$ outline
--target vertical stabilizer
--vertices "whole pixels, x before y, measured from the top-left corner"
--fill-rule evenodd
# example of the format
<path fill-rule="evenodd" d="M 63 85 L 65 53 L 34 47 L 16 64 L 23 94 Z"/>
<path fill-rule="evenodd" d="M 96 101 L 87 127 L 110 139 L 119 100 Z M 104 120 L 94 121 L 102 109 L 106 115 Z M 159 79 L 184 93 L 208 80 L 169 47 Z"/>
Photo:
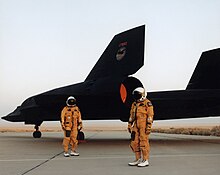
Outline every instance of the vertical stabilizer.
<path fill-rule="evenodd" d="M 203 52 L 197 65 L 192 76 L 186 89 L 220 89 L 220 48 L 212 50 L 204 52 Z"/>
<path fill-rule="evenodd" d="M 86 80 L 95 80 L 99 78 L 107 77 L 112 76 L 117 76 L 117 77 L 121 76 L 125 76 L 133 74 L 136 72 L 143 66 L 144 62 L 144 50 L 145 30 L 145 26 L 143 25 L 121 33 L 114 36 L 110 43 L 107 47 L 96 64 L 91 71 L 87 77 Z"/>

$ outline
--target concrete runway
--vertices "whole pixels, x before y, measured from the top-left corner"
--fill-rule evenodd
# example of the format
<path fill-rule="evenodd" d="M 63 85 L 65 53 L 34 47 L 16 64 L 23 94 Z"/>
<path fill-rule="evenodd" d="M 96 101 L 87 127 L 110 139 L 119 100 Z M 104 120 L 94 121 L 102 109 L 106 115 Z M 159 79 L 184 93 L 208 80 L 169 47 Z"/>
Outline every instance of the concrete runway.
<path fill-rule="evenodd" d="M 0 133 L 0 175 L 56 175 L 68 175 L 73 174 L 78 175 L 124 175 L 122 174 L 131 175 L 137 174 L 140 175 L 144 174 L 155 175 L 184 175 L 188 174 L 199 175 L 205 175 L 209 174 L 214 175 L 219 175 L 220 169 L 220 138 L 218 137 L 176 135 L 152 133 L 150 139 L 151 148 L 150 161 L 150 166 L 142 168 L 136 167 L 130 167 L 126 164 L 130 161 L 134 160 L 134 156 L 129 147 L 129 134 L 125 131 L 86 131 L 86 143 L 80 143 L 78 149 L 80 156 L 67 158 L 63 157 L 62 144 L 61 146 L 63 134 L 60 132 L 49 132 L 43 133 L 43 137 L 39 139 L 32 138 L 32 133 L 19 133 L 11 132 Z"/>

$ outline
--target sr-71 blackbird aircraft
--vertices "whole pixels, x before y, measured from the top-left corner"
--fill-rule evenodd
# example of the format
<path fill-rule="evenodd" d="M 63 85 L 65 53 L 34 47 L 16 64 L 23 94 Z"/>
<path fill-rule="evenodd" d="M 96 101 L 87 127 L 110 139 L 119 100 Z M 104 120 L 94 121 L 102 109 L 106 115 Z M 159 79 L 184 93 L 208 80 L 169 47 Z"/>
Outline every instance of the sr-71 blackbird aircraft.
<path fill-rule="evenodd" d="M 104 120 L 119 119 L 124 122 L 128 121 L 131 103 L 133 102 L 132 91 L 137 87 L 143 87 L 141 81 L 134 77 L 130 76 L 139 70 L 144 65 L 144 52 L 145 26 L 143 25 L 121 33 L 114 36 L 114 37 L 93 68 L 87 77 L 84 82 L 55 89 L 31 97 L 27 99 L 11 113 L 1 118 L 13 122 L 22 122 L 35 125 L 35 131 L 32 136 L 36 138 L 42 137 L 39 128 L 43 121 L 59 121 L 62 108 L 66 105 L 66 99 L 70 96 L 74 96 L 81 111 L 83 120 Z M 187 90 L 152 92 L 148 92 L 148 98 L 153 102 L 155 113 L 155 120 L 173 119 L 199 117 L 212 116 L 220 116 L 220 80 L 220 49 L 203 52 L 195 70 L 186 89 Z"/>

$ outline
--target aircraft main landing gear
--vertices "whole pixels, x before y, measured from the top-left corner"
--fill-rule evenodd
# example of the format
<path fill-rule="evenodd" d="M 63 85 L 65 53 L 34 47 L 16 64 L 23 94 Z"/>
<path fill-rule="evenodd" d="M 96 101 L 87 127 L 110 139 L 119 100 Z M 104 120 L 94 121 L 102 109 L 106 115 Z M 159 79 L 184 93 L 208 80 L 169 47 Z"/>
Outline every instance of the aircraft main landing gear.
<path fill-rule="evenodd" d="M 33 132 L 33 137 L 36 138 L 41 138 L 41 134 L 42 135 L 40 131 L 39 130 L 39 126 L 38 125 L 34 125 L 36 126 L 34 127 L 36 131 Z"/>
<path fill-rule="evenodd" d="M 77 140 L 81 141 L 84 140 L 85 140 L 85 136 L 83 132 L 82 131 L 78 131 Z"/>

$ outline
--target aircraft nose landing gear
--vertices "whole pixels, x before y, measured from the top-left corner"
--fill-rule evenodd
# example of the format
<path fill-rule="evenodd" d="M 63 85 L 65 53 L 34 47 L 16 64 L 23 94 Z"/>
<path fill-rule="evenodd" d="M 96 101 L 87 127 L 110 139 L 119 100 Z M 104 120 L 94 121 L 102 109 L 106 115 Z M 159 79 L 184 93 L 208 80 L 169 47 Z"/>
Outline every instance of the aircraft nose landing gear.
<path fill-rule="evenodd" d="M 40 131 L 39 130 L 39 126 L 38 125 L 34 125 L 36 126 L 34 127 L 36 131 L 33 132 L 33 137 L 36 138 L 41 138 L 41 134 L 42 135 Z"/>

